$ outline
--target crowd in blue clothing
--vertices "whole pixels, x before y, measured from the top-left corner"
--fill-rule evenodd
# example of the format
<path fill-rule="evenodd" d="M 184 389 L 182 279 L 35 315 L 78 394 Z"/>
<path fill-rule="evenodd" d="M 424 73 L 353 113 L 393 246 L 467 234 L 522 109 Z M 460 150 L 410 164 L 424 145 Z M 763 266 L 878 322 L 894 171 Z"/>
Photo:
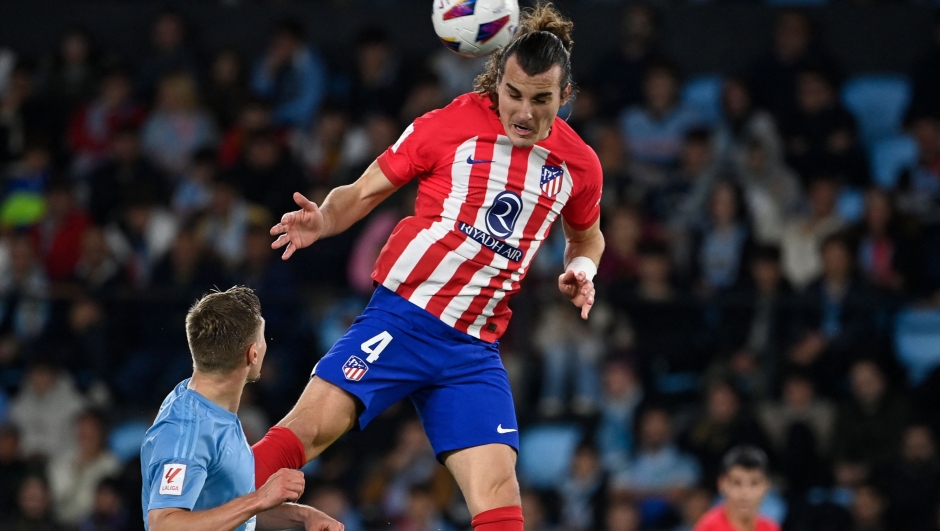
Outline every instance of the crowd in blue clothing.
<path fill-rule="evenodd" d="M 597 276 L 598 303 L 585 323 L 556 292 L 564 245 L 562 232 L 553 233 L 531 268 L 500 349 L 515 392 L 521 432 L 520 474 L 527 531 L 687 530 L 713 504 L 720 457 L 735 444 L 757 444 L 771 455 L 774 489 L 763 510 L 787 529 L 934 530 L 940 526 L 940 460 L 937 455 L 940 331 L 940 17 L 931 46 L 911 70 L 873 74 L 846 73 L 828 54 L 809 14 L 795 9 L 776 12 L 772 45 L 746 69 L 686 78 L 664 51 L 657 10 L 647 4 L 625 6 L 619 43 L 595 64 L 576 64 L 579 94 L 560 114 L 594 147 L 604 171 L 603 227 L 608 245 Z M 317 360 L 345 331 L 369 297 L 371 265 L 398 219 L 412 211 L 415 189 L 405 187 L 359 225 L 284 262 L 270 248 L 269 228 L 300 190 L 317 202 L 333 187 L 351 182 L 413 119 L 467 91 L 483 63 L 439 49 L 429 57 L 409 57 L 380 26 L 364 26 L 351 43 L 345 69 L 325 60 L 297 20 L 273 26 L 268 46 L 247 57 L 232 49 L 197 50 L 182 13 L 165 9 L 152 20 L 149 56 L 133 57 L 94 46 L 102 37 L 73 27 L 37 58 L 0 45 L 0 530 L 140 530 L 139 440 L 165 395 L 192 370 L 182 320 L 190 304 L 211 288 L 242 284 L 256 289 L 266 318 L 269 350 L 262 379 L 247 389 L 239 414 L 250 442 L 256 440 L 293 405 Z M 352 531 L 393 527 L 410 531 L 468 528 L 469 516 L 449 475 L 437 462 L 411 406 L 403 402 L 372 423 L 366 436 L 351 434 L 307 467 L 307 502 L 338 518 Z"/>

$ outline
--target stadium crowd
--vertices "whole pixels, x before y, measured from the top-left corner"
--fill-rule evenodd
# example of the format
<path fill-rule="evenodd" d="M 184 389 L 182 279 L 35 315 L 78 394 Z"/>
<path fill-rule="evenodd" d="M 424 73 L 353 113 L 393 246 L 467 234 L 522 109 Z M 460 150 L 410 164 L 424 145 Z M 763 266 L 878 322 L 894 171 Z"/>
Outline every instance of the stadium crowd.
<path fill-rule="evenodd" d="M 564 244 L 560 229 L 542 250 L 513 306 L 515 317 L 500 346 L 514 387 L 522 436 L 520 466 L 526 531 L 687 530 L 714 502 L 719 459 L 734 444 L 755 444 L 770 454 L 775 485 L 764 511 L 791 530 L 927 530 L 940 529 L 940 462 L 935 441 L 940 425 L 940 373 L 929 372 L 936 362 L 902 356 L 901 325 L 914 321 L 915 341 L 936 341 L 940 291 L 940 20 L 934 45 L 907 75 L 913 88 L 898 138 L 914 147 L 914 158 L 884 180 L 870 163 L 877 142 L 841 98 L 845 73 L 828 56 L 808 15 L 796 10 L 778 13 L 772 47 L 743 72 L 724 72 L 712 106 L 690 97 L 682 74 L 662 52 L 656 10 L 638 3 L 625 9 L 621 45 L 596 65 L 575 63 L 580 94 L 561 114 L 595 148 L 605 173 L 604 218 L 607 249 L 597 277 L 599 302 L 586 323 L 556 291 Z M 372 288 L 371 266 L 395 224 L 413 209 L 414 189 L 404 188 L 356 227 L 282 262 L 270 246 L 269 226 L 292 205 L 294 190 L 319 202 L 332 187 L 351 182 L 416 117 L 469 90 L 483 63 L 440 50 L 426 58 L 404 57 L 380 27 L 364 27 L 356 38 L 348 72 L 324 60 L 297 20 L 273 27 L 269 47 L 248 58 L 232 50 L 196 50 L 182 14 L 168 9 L 153 20 L 150 55 L 138 60 L 95 46 L 95 36 L 75 27 L 41 57 L 24 57 L 11 48 L 0 49 L 0 531 L 141 530 L 139 444 L 163 397 L 191 371 L 182 319 L 190 304 L 213 286 L 248 285 L 260 295 L 270 346 L 262 381 L 247 388 L 239 415 L 251 443 L 294 404 L 314 365 L 363 308 Z M 360 434 L 348 435 L 307 468 L 306 501 L 342 521 L 348 529 L 454 530 L 468 528 L 469 517 L 453 482 L 436 460 L 410 404 L 402 402 Z"/>

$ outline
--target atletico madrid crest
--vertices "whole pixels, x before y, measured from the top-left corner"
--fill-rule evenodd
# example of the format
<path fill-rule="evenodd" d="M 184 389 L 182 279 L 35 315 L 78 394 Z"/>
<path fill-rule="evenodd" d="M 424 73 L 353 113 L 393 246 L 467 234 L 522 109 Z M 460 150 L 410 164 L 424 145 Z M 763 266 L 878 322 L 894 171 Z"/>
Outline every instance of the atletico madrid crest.
<path fill-rule="evenodd" d="M 561 167 L 548 165 L 543 165 L 542 168 L 540 184 L 541 191 L 549 198 L 553 198 L 561 191 L 563 180 L 564 171 Z"/>
<path fill-rule="evenodd" d="M 351 356 L 343 366 L 343 371 L 346 379 L 352 381 L 359 381 L 365 375 L 368 370 L 368 366 L 363 360 L 356 356 Z"/>

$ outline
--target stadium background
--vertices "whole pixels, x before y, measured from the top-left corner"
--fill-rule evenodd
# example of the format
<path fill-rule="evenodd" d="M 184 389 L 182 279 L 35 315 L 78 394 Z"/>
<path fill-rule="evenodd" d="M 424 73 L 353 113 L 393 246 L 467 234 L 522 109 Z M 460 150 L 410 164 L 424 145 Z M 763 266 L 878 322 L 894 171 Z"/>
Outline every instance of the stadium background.
<path fill-rule="evenodd" d="M 560 5 L 576 21 L 574 63 L 580 98 L 562 112 L 598 153 L 605 170 L 604 228 L 609 246 L 597 280 L 600 301 L 588 324 L 579 323 L 554 286 L 564 244 L 557 230 L 529 274 L 501 349 L 514 386 L 523 444 L 519 467 L 527 530 L 687 529 L 713 502 L 718 457 L 735 443 L 757 443 L 772 457 L 775 488 L 764 510 L 788 529 L 928 530 L 940 527 L 940 468 L 935 449 L 940 351 L 940 23 L 929 3 L 843 2 L 800 7 L 730 2 L 632 4 L 585 1 Z M 297 188 L 319 199 L 330 187 L 351 181 L 416 116 L 465 91 L 481 64 L 457 59 L 435 42 L 424 2 L 401 2 L 195 2 L 173 9 L 154 2 L 6 1 L 0 10 L 0 530 L 141 529 L 138 443 L 163 396 L 190 371 L 182 318 L 189 304 L 208 289 L 242 283 L 258 289 L 268 324 L 269 350 L 262 381 L 248 388 L 240 413 L 249 439 L 255 440 L 292 405 L 314 364 L 364 306 L 373 258 L 414 194 L 404 189 L 346 235 L 321 242 L 284 264 L 269 250 L 267 228 Z M 342 520 L 348 529 L 463 530 L 470 520 L 451 480 L 435 460 L 409 405 L 404 402 L 360 434 L 348 435 L 308 468 L 307 501 Z M 273 79 L 255 68 L 279 53 L 296 58 Z"/>

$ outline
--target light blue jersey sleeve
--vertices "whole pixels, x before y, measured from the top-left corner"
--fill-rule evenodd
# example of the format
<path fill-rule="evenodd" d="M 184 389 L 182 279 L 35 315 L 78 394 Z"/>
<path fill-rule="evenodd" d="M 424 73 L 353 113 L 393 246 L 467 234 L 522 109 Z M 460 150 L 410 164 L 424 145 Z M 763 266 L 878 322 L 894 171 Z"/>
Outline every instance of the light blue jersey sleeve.
<path fill-rule="evenodd" d="M 144 445 L 149 446 L 150 452 L 146 452 L 148 460 L 143 465 L 147 471 L 146 477 L 150 480 L 148 509 L 175 508 L 193 510 L 205 485 L 210 457 L 199 450 L 197 430 L 188 429 L 175 422 L 167 422 L 147 436 Z"/>

